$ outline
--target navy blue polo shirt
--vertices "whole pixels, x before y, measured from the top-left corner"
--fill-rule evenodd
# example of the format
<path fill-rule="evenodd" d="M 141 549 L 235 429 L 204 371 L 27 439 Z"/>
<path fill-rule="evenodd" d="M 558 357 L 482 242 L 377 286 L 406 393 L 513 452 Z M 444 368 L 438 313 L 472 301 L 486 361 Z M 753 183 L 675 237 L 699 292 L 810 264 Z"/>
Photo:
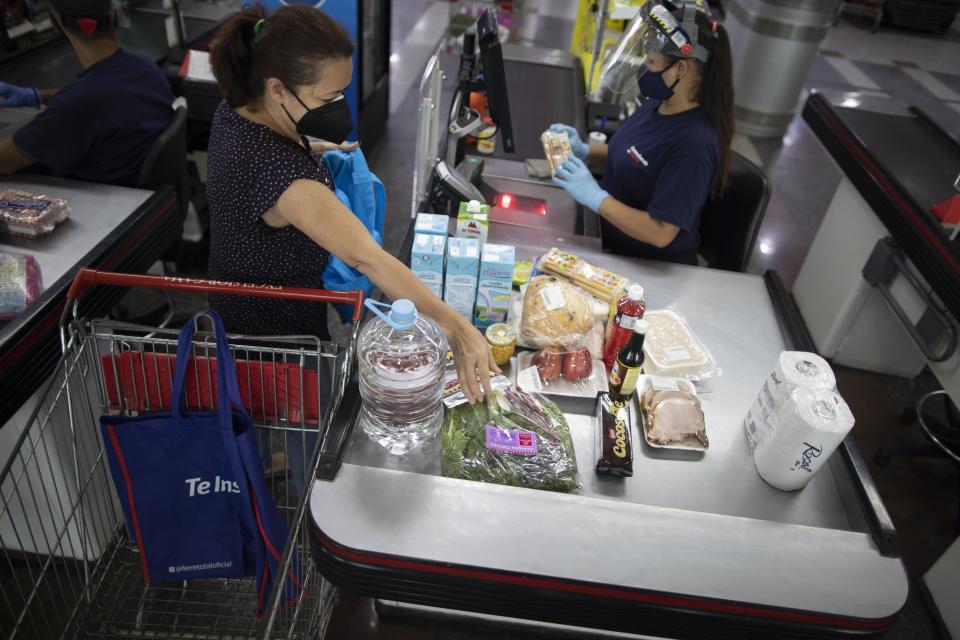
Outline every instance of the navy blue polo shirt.
<path fill-rule="evenodd" d="M 717 134 L 703 109 L 699 107 L 672 115 L 662 115 L 657 111 L 662 101 L 648 100 L 622 124 L 609 141 L 607 162 L 602 185 L 611 196 L 631 207 L 648 212 L 655 219 L 675 225 L 681 229 L 673 242 L 663 249 L 633 239 L 602 218 L 603 249 L 624 255 L 692 264 L 696 264 L 696 252 L 700 241 L 698 228 L 700 212 L 709 195 L 719 162 L 719 143 Z"/>
<path fill-rule="evenodd" d="M 115 53 L 82 71 L 76 80 L 60 90 L 43 111 L 14 134 L 13 140 L 16 147 L 36 160 L 53 176 L 124 186 L 133 186 L 144 159 L 155 140 L 173 118 L 172 102 L 174 98 L 168 83 L 160 68 L 147 58 L 118 49 Z"/>

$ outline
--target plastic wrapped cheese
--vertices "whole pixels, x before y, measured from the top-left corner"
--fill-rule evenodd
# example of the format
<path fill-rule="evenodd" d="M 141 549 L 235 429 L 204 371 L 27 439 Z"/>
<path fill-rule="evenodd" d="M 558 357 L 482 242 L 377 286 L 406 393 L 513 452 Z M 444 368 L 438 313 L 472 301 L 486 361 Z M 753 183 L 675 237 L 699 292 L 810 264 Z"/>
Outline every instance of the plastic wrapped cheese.
<path fill-rule="evenodd" d="M 649 374 L 699 380 L 721 375 L 721 370 L 707 349 L 694 335 L 683 318 L 671 310 L 648 310 L 643 317 L 650 326 L 644 342 L 645 361 L 644 370 Z"/>

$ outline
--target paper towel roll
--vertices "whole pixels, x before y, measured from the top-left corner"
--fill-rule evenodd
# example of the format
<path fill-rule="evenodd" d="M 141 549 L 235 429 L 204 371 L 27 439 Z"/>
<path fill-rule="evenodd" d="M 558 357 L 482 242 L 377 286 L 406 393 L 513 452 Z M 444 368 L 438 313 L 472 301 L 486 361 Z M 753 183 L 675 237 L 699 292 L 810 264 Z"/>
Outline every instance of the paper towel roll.
<path fill-rule="evenodd" d="M 784 403 L 793 388 L 804 388 L 833 390 L 836 386 L 835 377 L 829 364 L 821 357 L 813 353 L 784 351 L 780 353 L 774 369 L 764 382 L 753 409 L 758 417 L 765 418 L 751 421 L 748 416 L 744 423 L 751 452 L 755 450 L 767 435 L 772 418 Z"/>
<path fill-rule="evenodd" d="M 754 460 L 758 472 L 767 483 L 781 490 L 795 490 L 804 487 L 812 477 L 826 462 L 854 425 L 854 418 L 848 406 L 838 393 L 828 390 L 797 387 L 793 389 L 778 411 L 769 432 L 754 451 Z"/>
<path fill-rule="evenodd" d="M 836 381 L 830 365 L 821 357 L 813 353 L 790 351 L 782 351 L 779 356 L 774 370 L 767 379 L 761 393 L 763 402 L 769 411 L 773 412 L 777 411 L 792 389 L 797 387 L 813 389 L 821 389 L 832 390 L 836 388 Z"/>

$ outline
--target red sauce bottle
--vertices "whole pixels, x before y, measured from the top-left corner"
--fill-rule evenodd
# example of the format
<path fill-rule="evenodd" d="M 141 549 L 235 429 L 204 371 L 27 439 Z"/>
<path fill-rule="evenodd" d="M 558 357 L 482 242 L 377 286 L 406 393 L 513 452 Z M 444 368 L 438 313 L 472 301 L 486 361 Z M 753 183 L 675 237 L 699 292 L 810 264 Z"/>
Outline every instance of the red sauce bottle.
<path fill-rule="evenodd" d="M 638 285 L 631 285 L 626 296 L 622 297 L 618 302 L 614 311 L 608 321 L 604 342 L 603 361 L 608 369 L 612 369 L 620 351 L 631 338 L 635 322 L 642 318 L 646 308 L 643 286 Z"/>

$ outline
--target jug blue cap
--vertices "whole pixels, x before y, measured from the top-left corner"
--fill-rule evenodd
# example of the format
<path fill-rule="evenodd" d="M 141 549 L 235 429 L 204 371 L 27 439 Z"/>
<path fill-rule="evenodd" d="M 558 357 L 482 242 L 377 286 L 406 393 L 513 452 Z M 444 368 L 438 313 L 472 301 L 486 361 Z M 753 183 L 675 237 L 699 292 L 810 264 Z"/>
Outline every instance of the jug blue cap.
<path fill-rule="evenodd" d="M 415 326 L 418 315 L 415 305 L 410 299 L 399 299 L 395 301 L 390 305 L 372 300 L 368 298 L 364 303 L 367 308 L 392 327 L 399 330 L 408 329 Z M 378 307 L 389 308 L 388 314 L 384 314 Z"/>
<path fill-rule="evenodd" d="M 404 329 L 412 327 L 416 323 L 417 315 L 417 311 L 413 301 L 406 299 L 398 299 L 392 303 L 389 314 L 389 318 L 393 327 L 399 329 Z"/>

